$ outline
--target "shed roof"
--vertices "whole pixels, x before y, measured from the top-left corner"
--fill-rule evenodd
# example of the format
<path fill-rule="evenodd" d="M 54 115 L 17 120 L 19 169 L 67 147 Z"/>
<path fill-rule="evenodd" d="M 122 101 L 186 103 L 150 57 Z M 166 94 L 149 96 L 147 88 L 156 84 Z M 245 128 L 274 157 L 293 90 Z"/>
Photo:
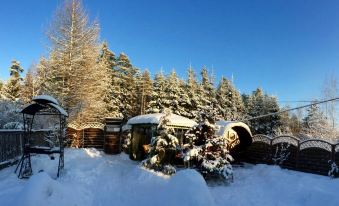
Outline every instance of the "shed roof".
<path fill-rule="evenodd" d="M 144 124 L 159 124 L 160 118 L 164 116 L 166 114 L 162 113 L 155 113 L 153 114 L 139 115 L 128 120 L 127 124 L 129 125 Z M 194 121 L 185 117 L 180 116 L 175 114 L 170 114 L 169 118 L 169 122 L 168 125 L 171 126 L 190 127 L 197 125 L 198 124 Z"/>

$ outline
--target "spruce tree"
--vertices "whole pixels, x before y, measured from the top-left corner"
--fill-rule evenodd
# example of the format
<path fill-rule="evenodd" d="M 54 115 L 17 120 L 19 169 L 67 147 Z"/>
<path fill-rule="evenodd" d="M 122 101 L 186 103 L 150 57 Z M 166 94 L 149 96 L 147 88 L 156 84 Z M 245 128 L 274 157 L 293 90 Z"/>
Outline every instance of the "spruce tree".
<path fill-rule="evenodd" d="M 188 72 L 188 77 L 185 85 L 184 86 L 184 94 L 186 94 L 186 96 L 184 98 L 184 103 L 186 100 L 186 104 L 184 105 L 184 109 L 185 113 L 184 116 L 191 119 L 196 119 L 199 115 L 198 107 L 200 104 L 200 100 L 199 95 L 200 97 L 199 90 L 199 85 L 196 78 L 196 75 L 192 67 L 190 66 L 188 69 L 187 74 Z"/>
<path fill-rule="evenodd" d="M 149 71 L 146 69 L 138 79 L 138 90 L 139 98 L 138 96 L 140 107 L 140 114 L 145 114 L 146 112 L 147 105 L 150 103 L 152 96 L 153 88 L 151 76 Z"/>
<path fill-rule="evenodd" d="M 180 88 L 181 82 L 176 73 L 175 70 L 171 70 L 173 71 L 167 76 L 166 81 L 165 91 L 166 95 L 164 101 L 163 99 L 164 104 L 163 106 L 170 109 L 172 113 L 174 113 L 180 115 L 180 107 L 179 102 L 181 91 L 181 86 Z"/>
<path fill-rule="evenodd" d="M 4 86 L 3 90 L 3 94 L 4 98 L 13 101 L 18 101 L 20 97 L 21 81 L 22 83 L 21 73 L 24 71 L 19 62 L 15 60 L 13 60 L 11 65 L 9 69 L 10 73 L 10 77 L 9 79 Z"/>
<path fill-rule="evenodd" d="M 146 113 L 159 113 L 163 111 L 166 107 L 165 100 L 167 95 L 165 91 L 166 85 L 166 81 L 164 76 L 162 72 L 156 74 L 154 79 L 153 86 L 153 90 L 151 100 L 148 105 L 146 111 Z"/>
<path fill-rule="evenodd" d="M 107 85 L 107 86 L 104 91 L 104 101 L 106 110 L 105 113 L 106 116 L 117 117 L 121 117 L 122 115 L 119 111 L 120 100 L 117 98 L 116 91 L 120 91 L 120 86 L 117 85 L 116 75 L 115 74 L 116 70 L 114 69 L 116 65 L 116 59 L 115 54 L 111 51 L 110 51 L 106 42 L 104 42 L 101 47 L 101 48 L 98 61 L 99 66 L 101 66 L 105 72 L 105 78 Z"/>
<path fill-rule="evenodd" d="M 204 113 L 211 113 L 215 114 L 209 116 L 214 120 L 210 119 L 210 120 L 213 124 L 216 119 L 220 119 L 217 115 L 217 103 L 214 85 L 213 82 L 213 78 L 211 78 L 208 74 L 207 68 L 205 67 L 204 66 L 201 72 L 201 84 L 199 88 L 200 100 L 200 104 L 198 105 L 198 109 Z"/>
<path fill-rule="evenodd" d="M 47 95 L 51 88 L 49 88 L 50 81 L 49 83 L 48 79 L 50 76 L 48 62 L 47 58 L 41 57 L 38 64 L 37 63 L 36 70 L 35 82 L 36 90 L 36 94 L 40 95 L 45 94 Z"/>
<path fill-rule="evenodd" d="M 31 69 L 29 69 L 26 74 L 25 79 L 24 77 L 23 84 L 21 90 L 21 98 L 24 103 L 29 103 L 35 95 L 35 88 L 34 77 Z"/>
<path fill-rule="evenodd" d="M 248 100 L 248 106 L 247 108 L 248 114 L 247 114 L 250 118 L 277 112 L 280 111 L 279 105 L 278 105 L 276 97 L 271 96 L 264 94 L 263 89 L 259 88 L 251 94 Z M 282 124 L 281 120 L 281 116 L 277 114 L 265 117 L 251 120 L 250 123 L 253 134 L 264 134 L 273 135 L 277 130 L 281 129 Z"/>
<path fill-rule="evenodd" d="M 235 88 L 229 80 L 223 77 L 222 77 L 217 90 L 216 93 L 216 98 L 218 103 L 217 106 L 219 116 L 226 120 L 240 120 L 244 115 L 244 105 L 240 94 Z"/>
<path fill-rule="evenodd" d="M 312 105 L 307 109 L 307 113 L 302 123 L 302 128 L 301 133 L 311 138 L 320 138 L 331 139 L 331 135 L 330 130 L 331 132 L 331 127 L 323 112 L 321 110 L 318 105 Z"/>
<path fill-rule="evenodd" d="M 120 88 L 119 94 L 118 92 L 117 95 L 119 97 L 120 103 L 120 110 L 123 115 L 127 117 L 132 117 L 138 114 L 139 112 L 137 104 L 138 104 L 137 100 L 138 96 L 137 91 L 137 78 L 136 78 L 139 71 L 139 70 L 132 65 L 127 55 L 123 53 L 121 53 L 117 59 L 115 68 L 117 76 L 116 76 L 115 80 L 117 80 Z"/>

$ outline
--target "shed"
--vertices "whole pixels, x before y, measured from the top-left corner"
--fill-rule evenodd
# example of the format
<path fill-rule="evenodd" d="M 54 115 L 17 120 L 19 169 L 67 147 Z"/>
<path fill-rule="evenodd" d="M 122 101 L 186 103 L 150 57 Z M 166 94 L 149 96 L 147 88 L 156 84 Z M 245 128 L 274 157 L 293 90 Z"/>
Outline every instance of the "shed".
<path fill-rule="evenodd" d="M 146 156 L 146 151 L 145 147 L 150 144 L 152 137 L 156 136 L 157 129 L 160 119 L 166 114 L 162 113 L 155 113 L 153 114 L 139 115 L 128 120 L 127 125 L 131 125 L 131 134 L 130 157 L 131 159 L 140 160 L 144 159 Z M 174 114 L 170 114 L 168 126 L 173 128 L 175 132 L 174 136 L 175 135 L 178 139 L 182 145 L 185 132 L 189 129 L 197 124 L 196 122 L 187 118 Z"/>
<path fill-rule="evenodd" d="M 217 127 L 216 130 L 216 135 L 223 136 L 228 140 L 230 152 L 232 156 L 236 159 L 240 157 L 242 152 L 246 150 L 252 143 L 252 134 L 250 130 L 249 126 L 242 122 L 234 121 L 229 121 L 221 120 L 216 122 Z"/>

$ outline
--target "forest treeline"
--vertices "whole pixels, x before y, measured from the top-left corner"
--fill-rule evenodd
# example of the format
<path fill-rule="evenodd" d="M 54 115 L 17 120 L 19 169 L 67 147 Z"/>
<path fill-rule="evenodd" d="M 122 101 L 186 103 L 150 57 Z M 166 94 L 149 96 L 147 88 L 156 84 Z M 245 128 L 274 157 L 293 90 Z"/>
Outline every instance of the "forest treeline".
<path fill-rule="evenodd" d="M 199 69 L 187 67 L 187 78 L 179 77 L 174 69 L 168 75 L 161 72 L 152 75 L 147 69 L 142 70 L 133 65 L 128 56 L 122 52 L 118 55 L 111 51 L 107 42 L 102 42 L 99 38 L 100 27 L 97 21 L 91 21 L 79 0 L 68 0 L 58 8 L 47 32 L 49 44 L 48 56 L 41 57 L 38 63 L 29 68 L 23 78 L 23 69 L 18 61 L 13 60 L 9 70 L 10 76 L 8 80 L 0 83 L 0 93 L 2 104 L 2 109 L 7 108 L 9 103 L 22 104 L 30 102 L 33 96 L 41 94 L 53 95 L 70 114 L 69 122 L 79 123 L 88 122 L 101 122 L 106 117 L 122 117 L 129 118 L 141 114 L 161 112 L 166 108 L 170 109 L 173 113 L 197 120 L 200 112 L 211 112 L 216 119 L 235 120 L 241 120 L 281 110 L 276 97 L 269 95 L 259 88 L 249 94 L 241 94 L 230 79 L 222 77 L 219 82 L 215 82 L 215 78 L 205 66 Z M 254 133 L 273 134 L 290 133 L 299 134 L 303 131 L 308 134 L 325 127 L 324 122 L 327 122 L 319 107 L 315 106 L 309 109 L 307 114 L 302 118 L 295 114 L 284 113 L 248 122 Z M 6 121 L 1 119 L 2 128 Z"/>

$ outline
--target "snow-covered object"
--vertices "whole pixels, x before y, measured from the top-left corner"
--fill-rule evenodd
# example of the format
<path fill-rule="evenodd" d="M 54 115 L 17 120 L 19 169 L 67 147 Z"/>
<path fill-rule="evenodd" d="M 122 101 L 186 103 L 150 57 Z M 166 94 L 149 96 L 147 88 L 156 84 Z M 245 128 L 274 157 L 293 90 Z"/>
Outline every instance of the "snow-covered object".
<path fill-rule="evenodd" d="M 68 115 L 68 114 L 63 108 L 58 105 L 51 103 L 48 104 L 53 107 L 59 111 L 60 113 L 61 114 L 67 117 Z"/>
<path fill-rule="evenodd" d="M 58 101 L 53 97 L 48 95 L 40 95 L 33 97 L 33 99 L 32 100 L 38 103 L 42 103 L 46 104 L 47 103 L 52 103 L 58 105 L 59 105 Z"/>
<path fill-rule="evenodd" d="M 187 143 L 189 143 L 185 145 L 184 163 L 188 166 L 195 166 L 200 173 L 204 175 L 205 178 L 210 178 L 219 179 L 225 182 L 230 182 L 233 178 L 233 172 L 231 163 L 233 159 L 228 150 L 228 143 L 227 138 L 223 135 L 216 135 L 215 130 L 216 126 L 210 123 L 206 115 L 202 114 L 201 119 L 199 125 L 192 128 L 185 134 Z"/>
<path fill-rule="evenodd" d="M 160 120 L 166 114 L 162 113 L 155 113 L 153 114 L 139 115 L 128 120 L 127 124 L 129 125 L 140 124 L 159 124 Z M 169 118 L 168 116 L 169 121 L 167 125 L 168 126 L 173 126 L 192 127 L 198 124 L 194 121 L 184 117 L 174 114 L 170 114 Z"/>
<path fill-rule="evenodd" d="M 250 129 L 245 123 L 241 122 L 233 121 L 229 121 L 221 120 L 216 122 L 216 129 L 217 127 L 216 135 L 222 136 L 220 135 L 226 135 L 226 132 L 235 127 L 242 127 L 247 130 L 248 133 L 252 136 Z"/>
<path fill-rule="evenodd" d="M 152 138 L 150 146 L 150 150 L 147 158 L 141 163 L 145 168 L 156 171 L 161 172 L 165 174 L 170 175 L 174 174 L 177 170 L 170 164 L 173 164 L 174 158 L 179 151 L 179 142 L 177 138 L 170 133 L 174 132 L 172 128 L 167 125 L 169 122 L 169 117 L 171 114 L 168 109 L 165 114 L 159 121 L 157 132 L 158 136 Z"/>

